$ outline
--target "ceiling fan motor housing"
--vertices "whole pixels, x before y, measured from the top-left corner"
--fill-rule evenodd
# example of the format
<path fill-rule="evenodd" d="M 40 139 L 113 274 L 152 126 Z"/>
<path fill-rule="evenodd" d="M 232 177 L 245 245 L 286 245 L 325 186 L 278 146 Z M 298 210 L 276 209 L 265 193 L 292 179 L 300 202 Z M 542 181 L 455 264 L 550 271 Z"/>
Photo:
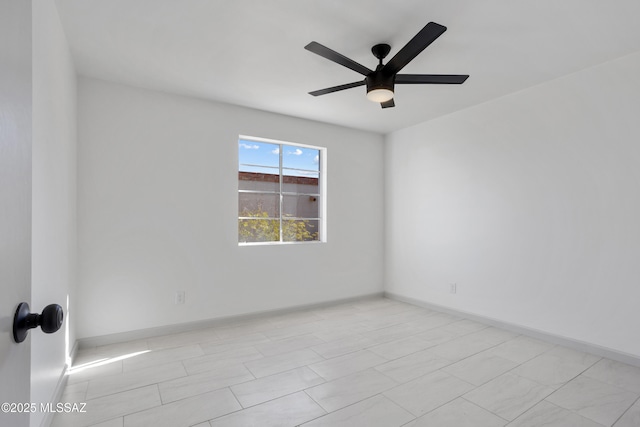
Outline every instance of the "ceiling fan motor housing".
<path fill-rule="evenodd" d="M 379 69 L 366 76 L 365 81 L 366 81 L 367 93 L 377 89 L 386 89 L 394 92 L 395 74 L 390 75 L 383 72 Z"/>

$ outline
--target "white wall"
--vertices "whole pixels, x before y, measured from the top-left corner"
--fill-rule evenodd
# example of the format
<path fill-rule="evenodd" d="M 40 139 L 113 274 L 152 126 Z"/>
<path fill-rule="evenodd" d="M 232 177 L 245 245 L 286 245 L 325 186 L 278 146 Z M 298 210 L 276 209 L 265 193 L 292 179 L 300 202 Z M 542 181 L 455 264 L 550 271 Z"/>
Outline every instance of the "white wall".
<path fill-rule="evenodd" d="M 320 302 L 383 291 L 383 138 L 378 135 L 244 108 L 143 90 L 81 77 L 78 92 L 79 285 L 78 334 L 80 338 Z M 237 139 L 240 134 L 328 147 L 328 242 L 324 244 L 237 247 Z M 174 305 L 174 291 L 186 290 L 186 305 Z"/>
<path fill-rule="evenodd" d="M 19 344 L 13 339 L 13 320 L 18 303 L 31 300 L 31 220 L 32 92 L 32 19 L 32 8 L 31 1 L 0 0 L 0 403 L 26 401 L 30 400 L 30 363 L 29 359 L 31 344 L 29 339 Z M 29 425 L 29 414 L 7 413 L 0 411 L 0 426 L 24 427 Z"/>
<path fill-rule="evenodd" d="M 76 77 L 68 46 L 54 2 L 50 1 L 33 1 L 33 133 L 32 252 L 32 286 L 31 311 L 39 313 L 47 304 L 56 303 L 63 307 L 66 322 L 72 318 L 67 306 L 67 296 L 73 298 L 75 287 L 76 251 Z M 32 346 L 31 369 L 31 402 L 51 402 L 64 367 L 71 346 L 75 340 L 73 327 L 70 331 L 64 326 L 56 334 L 45 334 L 39 329 L 30 332 Z M 46 414 L 39 412 L 31 414 L 31 426 L 39 426 Z"/>
<path fill-rule="evenodd" d="M 640 357 L 639 323 L 640 278 L 640 117 L 640 52 L 452 115 L 389 134 L 386 140 L 386 290 L 394 294 L 456 309 L 600 346 Z M 458 294 L 449 294 L 449 283 L 457 283 Z"/>

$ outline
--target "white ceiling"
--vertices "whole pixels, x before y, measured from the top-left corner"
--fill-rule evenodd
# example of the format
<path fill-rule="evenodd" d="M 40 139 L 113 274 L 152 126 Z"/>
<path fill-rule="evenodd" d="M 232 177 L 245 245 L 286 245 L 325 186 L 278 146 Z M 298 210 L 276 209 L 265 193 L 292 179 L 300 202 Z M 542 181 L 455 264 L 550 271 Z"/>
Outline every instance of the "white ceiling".
<path fill-rule="evenodd" d="M 79 74 L 146 88 L 225 102 L 300 117 L 383 133 L 389 132 L 476 105 L 640 50 L 640 0 L 440 0 L 83 0 L 56 0 Z M 443 25 L 449 29 L 404 69 L 402 73 L 471 74 L 463 85 L 396 85 L 395 108 L 383 110 L 365 98 L 365 87 L 360 87 L 319 97 L 308 96 L 309 91 L 361 80 L 362 76 L 305 50 L 304 45 L 316 41 L 373 69 L 378 62 L 369 51 L 374 44 L 384 42 L 393 46 L 388 60 L 430 20 Z"/>

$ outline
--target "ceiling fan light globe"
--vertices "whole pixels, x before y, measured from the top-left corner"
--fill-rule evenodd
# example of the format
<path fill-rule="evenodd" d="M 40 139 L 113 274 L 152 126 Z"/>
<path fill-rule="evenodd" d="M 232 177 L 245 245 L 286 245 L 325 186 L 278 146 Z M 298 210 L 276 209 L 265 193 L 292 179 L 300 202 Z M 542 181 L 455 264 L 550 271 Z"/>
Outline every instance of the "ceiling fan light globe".
<path fill-rule="evenodd" d="M 367 97 L 370 101 L 378 103 L 386 102 L 394 98 L 394 91 L 384 88 L 379 88 L 377 89 L 373 89 L 367 92 Z"/>

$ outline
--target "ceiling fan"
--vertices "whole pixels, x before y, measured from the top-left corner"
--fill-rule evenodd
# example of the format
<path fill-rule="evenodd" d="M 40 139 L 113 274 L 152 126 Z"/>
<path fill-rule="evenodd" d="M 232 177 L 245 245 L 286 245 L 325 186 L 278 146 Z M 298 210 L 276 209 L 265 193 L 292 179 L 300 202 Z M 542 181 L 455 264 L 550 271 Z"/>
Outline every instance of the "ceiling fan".
<path fill-rule="evenodd" d="M 308 44 L 305 49 L 357 72 L 365 76 L 364 80 L 309 92 L 312 96 L 318 96 L 356 87 L 366 85 L 368 100 L 380 103 L 382 108 L 394 107 L 394 84 L 462 84 L 470 75 L 407 74 L 397 74 L 403 68 L 428 46 L 446 31 L 446 27 L 430 21 L 426 26 L 403 47 L 393 58 L 383 65 L 382 60 L 389 54 L 391 47 L 387 44 L 378 44 L 372 47 L 372 53 L 379 61 L 375 71 L 368 68 L 343 55 L 328 48 L 314 41 Z"/>

